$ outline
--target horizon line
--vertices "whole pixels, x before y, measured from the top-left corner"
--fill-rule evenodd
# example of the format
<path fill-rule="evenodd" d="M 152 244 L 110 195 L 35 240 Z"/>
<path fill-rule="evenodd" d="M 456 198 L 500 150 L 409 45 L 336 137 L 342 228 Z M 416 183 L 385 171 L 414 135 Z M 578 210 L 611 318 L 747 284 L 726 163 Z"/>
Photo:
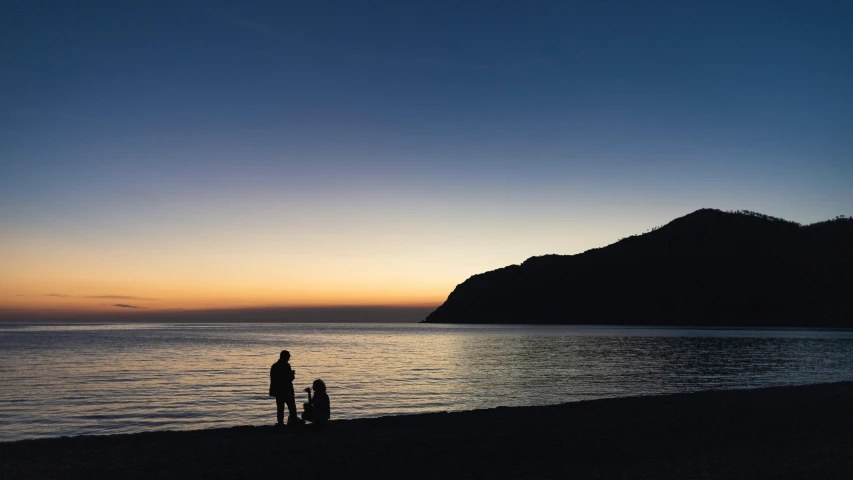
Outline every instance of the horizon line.
<path fill-rule="evenodd" d="M 100 310 L 94 311 L 66 310 L 0 309 L 0 323 L 13 323 L 64 322 L 79 323 L 102 322 L 130 322 L 177 323 L 183 321 L 219 323 L 225 322 L 242 323 L 411 323 L 423 320 L 439 304 L 423 305 L 348 305 L 265 307 L 245 307 L 206 309 L 140 310 Z"/>

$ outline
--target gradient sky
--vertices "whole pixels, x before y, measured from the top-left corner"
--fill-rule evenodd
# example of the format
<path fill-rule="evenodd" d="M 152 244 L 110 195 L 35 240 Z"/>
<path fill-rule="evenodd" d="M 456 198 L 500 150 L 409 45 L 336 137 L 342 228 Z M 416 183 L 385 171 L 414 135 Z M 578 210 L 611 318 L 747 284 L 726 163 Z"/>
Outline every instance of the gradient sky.
<path fill-rule="evenodd" d="M 575 254 L 654 227 L 701 207 L 754 210 L 808 224 L 853 211 L 853 1 L 584 2 L 428 2 L 154 2 L 10 2 L 0 12 L 0 309 L 184 309 L 262 306 L 395 304 L 437 305 L 467 276 L 547 253 Z"/>

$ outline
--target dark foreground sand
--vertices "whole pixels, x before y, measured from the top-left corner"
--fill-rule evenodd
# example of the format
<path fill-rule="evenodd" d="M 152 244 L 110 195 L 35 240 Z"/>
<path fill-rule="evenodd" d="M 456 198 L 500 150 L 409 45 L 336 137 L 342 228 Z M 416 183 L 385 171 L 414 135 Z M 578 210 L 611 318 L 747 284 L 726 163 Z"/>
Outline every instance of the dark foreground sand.
<path fill-rule="evenodd" d="M 649 478 L 653 479 L 726 478 L 853 478 L 853 382 L 823 385 L 602 400 L 543 407 L 527 407 L 331 422 L 324 430 L 279 431 L 270 427 L 241 427 L 226 429 L 69 438 L 0 443 L 0 479 L 37 478 L 297 478 L 543 478 Z"/>

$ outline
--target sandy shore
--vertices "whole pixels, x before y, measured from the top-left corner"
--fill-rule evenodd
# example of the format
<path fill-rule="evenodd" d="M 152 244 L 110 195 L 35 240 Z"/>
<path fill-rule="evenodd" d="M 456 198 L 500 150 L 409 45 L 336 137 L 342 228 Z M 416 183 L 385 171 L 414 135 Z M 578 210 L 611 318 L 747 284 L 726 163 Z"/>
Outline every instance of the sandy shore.
<path fill-rule="evenodd" d="M 602 400 L 543 407 L 523 407 L 331 422 L 324 430 L 281 431 L 270 427 L 240 427 L 225 429 L 66 438 L 0 443 L 0 479 L 36 478 L 294 478 L 572 478 L 677 479 L 700 478 L 853 478 L 853 382 L 821 385 Z"/>

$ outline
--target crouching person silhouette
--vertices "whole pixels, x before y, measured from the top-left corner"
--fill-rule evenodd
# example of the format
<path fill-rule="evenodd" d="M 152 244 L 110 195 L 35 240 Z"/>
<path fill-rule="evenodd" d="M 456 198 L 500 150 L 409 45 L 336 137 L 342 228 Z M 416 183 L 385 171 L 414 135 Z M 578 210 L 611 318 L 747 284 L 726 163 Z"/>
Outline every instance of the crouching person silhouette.
<path fill-rule="evenodd" d="M 313 423 L 319 425 L 323 424 L 330 419 L 330 405 L 329 398 L 326 392 L 326 386 L 322 379 L 318 379 L 313 382 L 312 386 L 314 391 L 314 397 L 311 396 L 311 388 L 304 389 L 308 394 L 308 402 L 303 405 L 304 409 L 302 419 Z"/>
<path fill-rule="evenodd" d="M 298 417 L 296 409 L 295 396 L 292 383 L 295 377 L 295 372 L 288 363 L 291 356 L 287 350 L 282 350 L 280 354 L 280 359 L 272 365 L 270 372 L 270 384 L 269 395 L 276 398 L 277 414 L 277 426 L 283 426 L 283 414 L 284 406 L 287 405 L 289 414 L 288 419 L 288 425 L 297 425 L 303 423 Z"/>

